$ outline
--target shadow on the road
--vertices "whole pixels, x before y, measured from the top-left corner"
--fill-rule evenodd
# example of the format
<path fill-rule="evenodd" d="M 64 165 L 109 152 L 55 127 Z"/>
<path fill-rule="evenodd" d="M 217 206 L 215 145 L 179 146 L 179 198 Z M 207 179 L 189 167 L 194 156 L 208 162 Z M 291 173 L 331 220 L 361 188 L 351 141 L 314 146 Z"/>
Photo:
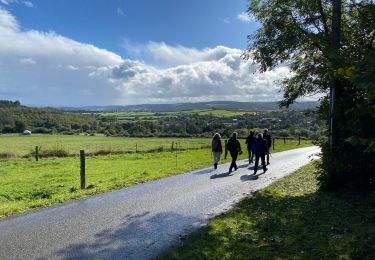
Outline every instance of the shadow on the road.
<path fill-rule="evenodd" d="M 212 168 L 208 169 L 206 169 L 194 172 L 193 174 L 205 174 L 213 172 L 215 170 Z"/>
<path fill-rule="evenodd" d="M 240 168 L 246 168 L 248 165 L 248 163 L 244 163 L 246 164 L 243 164 L 237 167 Z"/>
<path fill-rule="evenodd" d="M 258 179 L 258 176 L 256 175 L 252 175 L 252 174 L 250 175 L 242 175 L 240 178 L 241 181 L 253 181 Z"/>
<path fill-rule="evenodd" d="M 225 173 L 215 174 L 210 176 L 210 179 L 213 179 L 226 177 L 230 176 L 230 173 L 228 172 L 223 172 Z"/>
<path fill-rule="evenodd" d="M 144 213 L 136 215 L 126 215 L 126 221 L 116 227 L 104 230 L 94 235 L 94 242 L 72 244 L 57 252 L 57 256 L 62 259 L 150 259 L 161 252 L 180 242 L 179 235 L 185 231 L 190 231 L 200 227 L 204 224 L 200 218 L 187 216 L 171 212 L 160 213 L 152 216 L 148 211 Z"/>

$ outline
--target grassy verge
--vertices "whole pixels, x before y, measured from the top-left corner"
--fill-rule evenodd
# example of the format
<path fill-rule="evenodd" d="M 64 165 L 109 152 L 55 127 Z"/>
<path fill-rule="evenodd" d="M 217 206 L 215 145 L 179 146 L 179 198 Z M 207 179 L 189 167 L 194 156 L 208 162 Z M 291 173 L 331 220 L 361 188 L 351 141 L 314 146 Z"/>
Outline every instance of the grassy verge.
<path fill-rule="evenodd" d="M 169 152 L 113 155 L 90 157 L 86 159 L 86 178 L 87 190 L 79 190 L 79 176 L 80 166 L 78 157 L 41 159 L 37 162 L 33 160 L 20 160 L 0 161 L 0 218 L 14 214 L 27 211 L 31 209 L 63 202 L 73 199 L 133 185 L 205 167 L 212 165 L 212 156 L 210 150 L 206 149 L 178 151 L 176 166 L 176 153 Z M 290 142 L 285 145 L 279 145 L 275 151 L 286 150 L 310 145 L 307 143 L 299 146 Z M 245 152 L 239 159 L 245 158 Z"/>
<path fill-rule="evenodd" d="M 243 200 L 227 213 L 212 220 L 207 227 L 185 238 L 182 245 L 165 254 L 160 258 L 191 259 L 352 259 L 375 259 L 375 194 L 366 198 L 355 198 L 348 196 L 339 196 L 334 194 L 319 192 L 314 174 L 314 163 L 302 168 L 293 174 L 281 180 Z"/>

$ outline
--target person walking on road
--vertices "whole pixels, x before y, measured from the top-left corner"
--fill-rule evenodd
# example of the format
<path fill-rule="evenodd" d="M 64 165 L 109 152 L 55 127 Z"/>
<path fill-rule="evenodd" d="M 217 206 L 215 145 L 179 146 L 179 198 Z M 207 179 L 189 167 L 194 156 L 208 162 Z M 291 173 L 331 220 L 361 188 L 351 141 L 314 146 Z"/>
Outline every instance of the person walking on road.
<path fill-rule="evenodd" d="M 254 136 L 254 132 L 252 131 L 251 130 L 247 138 L 246 139 L 245 143 L 247 146 L 248 154 L 249 164 L 253 163 L 253 156 L 252 151 L 254 143 L 255 138 Z"/>
<path fill-rule="evenodd" d="M 220 159 L 221 155 L 223 151 L 222 146 L 221 137 L 219 133 L 215 133 L 212 140 L 212 151 L 214 159 L 214 169 L 217 170 L 218 163 Z"/>
<path fill-rule="evenodd" d="M 269 169 L 266 168 L 265 161 L 265 156 L 267 152 L 268 148 L 267 147 L 267 141 L 263 138 L 262 134 L 259 133 L 254 143 L 253 152 L 255 156 L 255 160 L 254 173 L 253 172 L 254 176 L 257 172 L 259 161 L 260 158 L 261 160 L 261 161 L 264 173 Z"/>
<path fill-rule="evenodd" d="M 267 158 L 267 165 L 271 164 L 270 163 L 269 161 L 270 155 L 270 150 L 272 143 L 272 139 L 271 135 L 268 130 L 267 127 L 264 131 L 263 138 L 266 140 L 267 144 L 267 154 L 266 152 Z"/>
<path fill-rule="evenodd" d="M 242 154 L 241 146 L 239 141 L 237 139 L 237 133 L 235 132 L 231 135 L 233 136 L 229 138 L 227 146 L 228 149 L 232 158 L 232 161 L 229 169 L 229 173 L 231 173 L 233 168 L 236 170 L 238 169 L 236 162 L 238 155 L 238 154 Z"/>

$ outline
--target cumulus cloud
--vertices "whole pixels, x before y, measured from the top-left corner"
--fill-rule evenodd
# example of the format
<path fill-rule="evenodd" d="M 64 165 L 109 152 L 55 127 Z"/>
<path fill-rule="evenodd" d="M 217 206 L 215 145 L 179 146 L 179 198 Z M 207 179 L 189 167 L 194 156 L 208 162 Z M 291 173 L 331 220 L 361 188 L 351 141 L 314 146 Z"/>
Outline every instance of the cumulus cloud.
<path fill-rule="evenodd" d="M 285 67 L 281 67 L 273 71 L 260 74 L 256 71 L 256 66 L 250 61 L 244 61 L 241 57 L 242 50 L 220 46 L 202 49 L 188 48 L 180 45 L 172 46 L 162 42 L 150 42 L 146 44 L 134 44 L 124 43 L 124 47 L 135 59 L 125 59 L 114 53 L 89 44 L 81 43 L 52 32 L 44 32 L 32 30 L 23 30 L 15 18 L 7 11 L 0 8 L 0 78 L 0 99 L 18 99 L 25 103 L 39 105 L 78 106 L 89 105 L 189 102 L 216 100 L 254 101 L 279 100 L 281 95 L 274 81 L 289 75 L 289 70 Z"/>
<path fill-rule="evenodd" d="M 251 16 L 247 13 L 245 12 L 243 12 L 237 15 L 237 19 L 243 22 L 248 22 L 246 23 L 254 22 L 255 20 L 255 18 Z"/>
<path fill-rule="evenodd" d="M 62 105 L 99 104 L 105 104 L 117 96 L 117 92 L 111 83 L 105 78 L 93 78 L 88 75 L 101 67 L 120 65 L 123 61 L 121 57 L 109 51 L 75 41 L 52 32 L 41 32 L 33 30 L 23 31 L 15 18 L 6 10 L 0 8 L 0 62 L 0 91 L 1 99 L 17 99 L 30 104 Z"/>
<path fill-rule="evenodd" d="M 192 49 L 180 46 L 169 46 L 164 43 L 149 43 L 142 51 L 154 56 L 155 59 L 162 59 L 170 66 L 162 67 L 157 67 L 138 61 L 126 61 L 108 71 L 100 71 L 101 75 L 106 75 L 117 86 L 121 93 L 116 102 L 128 99 L 133 100 L 137 103 L 152 102 L 177 102 L 219 100 L 254 101 L 279 100 L 281 96 L 274 82 L 290 74 L 287 67 L 281 67 L 271 72 L 260 74 L 256 71 L 256 66 L 250 61 L 244 61 L 241 57 L 241 50 L 219 46 L 202 50 Z"/>

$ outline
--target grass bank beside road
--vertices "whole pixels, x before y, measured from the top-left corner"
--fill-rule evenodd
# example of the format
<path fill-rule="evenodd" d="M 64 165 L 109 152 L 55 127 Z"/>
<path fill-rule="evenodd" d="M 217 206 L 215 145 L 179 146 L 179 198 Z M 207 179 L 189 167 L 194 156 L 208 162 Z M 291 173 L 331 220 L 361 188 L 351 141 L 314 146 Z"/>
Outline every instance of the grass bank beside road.
<path fill-rule="evenodd" d="M 77 198 L 92 195 L 157 179 L 210 166 L 212 165 L 212 156 L 209 149 L 179 151 L 176 158 L 176 153 L 169 152 L 113 155 L 87 157 L 86 162 L 86 190 L 80 190 L 80 162 L 79 157 L 57 158 L 43 158 L 37 162 L 31 159 L 0 161 L 0 218 L 37 208 L 67 201 Z M 296 143 L 279 144 L 274 152 L 310 146 L 311 142 L 305 142 L 300 145 Z M 247 157 L 245 151 L 239 159 Z"/>
<path fill-rule="evenodd" d="M 320 192 L 314 174 L 314 162 L 302 168 L 296 172 L 243 200 L 228 212 L 210 221 L 207 227 L 185 238 L 182 245 L 165 254 L 160 258 L 171 259 L 375 259 L 375 193 L 362 199 L 351 196 L 340 196 L 336 194 Z"/>

